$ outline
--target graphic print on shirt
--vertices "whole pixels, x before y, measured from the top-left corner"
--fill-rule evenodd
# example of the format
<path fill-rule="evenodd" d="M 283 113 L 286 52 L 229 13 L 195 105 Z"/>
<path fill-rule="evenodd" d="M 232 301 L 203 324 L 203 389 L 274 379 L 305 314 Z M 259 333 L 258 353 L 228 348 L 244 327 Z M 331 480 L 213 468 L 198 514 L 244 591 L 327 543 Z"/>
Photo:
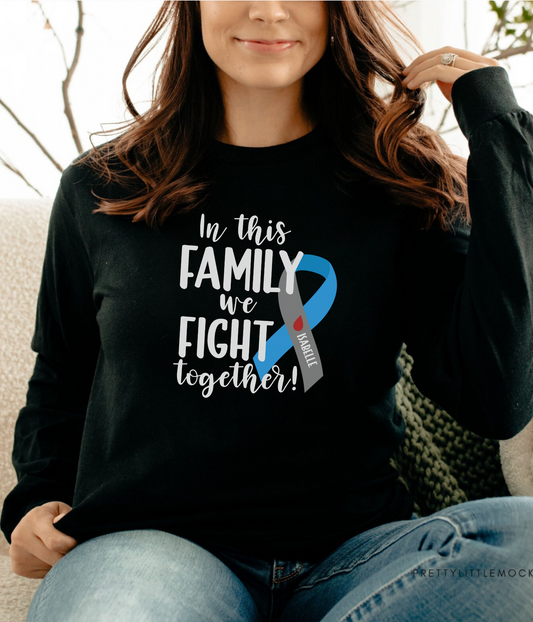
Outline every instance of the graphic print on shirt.
<path fill-rule="evenodd" d="M 330 263 L 324 259 L 313 255 L 303 255 L 295 269 L 295 273 L 302 270 L 316 273 L 324 277 L 325 281 L 304 307 L 301 300 L 296 279 L 294 281 L 294 291 L 290 295 L 287 290 L 287 272 L 284 271 L 280 280 L 278 297 L 280 309 L 285 324 L 266 342 L 266 359 L 261 360 L 258 352 L 253 358 L 258 374 L 261 379 L 284 354 L 293 346 L 296 353 L 304 384 L 304 392 L 310 388 L 323 376 L 323 372 L 318 349 L 311 330 L 323 319 L 331 307 L 335 298 L 337 286 L 335 273 Z"/>
<path fill-rule="evenodd" d="M 236 220 L 236 232 L 240 240 L 251 240 L 257 248 L 247 248 L 239 259 L 232 247 L 219 245 L 218 259 L 223 255 L 223 266 L 219 271 L 213 245 L 200 250 L 197 245 L 181 245 L 180 289 L 210 284 L 213 289 L 231 293 L 233 280 L 239 281 L 247 292 L 276 294 L 283 324 L 277 331 L 273 327 L 279 323 L 279 319 L 256 319 L 218 318 L 208 323 L 205 317 L 180 316 L 179 326 L 177 374 L 176 379 L 179 384 L 199 385 L 203 397 L 211 397 L 216 385 L 242 387 L 254 393 L 262 389 L 276 389 L 281 393 L 289 387 L 296 390 L 299 369 L 302 377 L 304 393 L 324 376 L 318 346 L 311 330 L 327 315 L 335 299 L 337 287 L 335 271 L 329 262 L 323 258 L 299 251 L 292 260 L 284 249 L 277 252 L 284 268 L 277 286 L 272 285 L 274 250 L 259 248 L 266 241 L 284 245 L 290 232 L 281 221 L 272 226 L 271 220 L 266 230 L 258 224 L 258 216 L 245 217 L 242 213 Z M 192 350 L 200 360 L 208 353 L 215 358 L 241 358 L 245 364 L 236 361 L 217 377 L 212 373 L 190 368 L 184 360 Z M 220 293 L 220 309 L 232 317 L 238 310 L 249 315 L 259 303 L 250 296 L 244 299 L 225 293 Z M 324 280 L 318 289 L 305 305 L 301 301 L 296 274 L 299 270 L 319 274 Z M 213 243 L 219 242 L 226 233 L 228 228 L 221 231 L 218 223 L 208 224 L 203 213 L 200 219 L 200 238 L 206 238 Z M 293 347 L 298 363 L 289 374 L 283 373 L 277 363 Z M 252 326 L 257 340 L 257 350 L 253 358 L 253 363 L 249 363 Z M 197 253 L 201 259 L 198 269 L 192 273 L 192 256 Z M 227 332 L 230 344 L 217 343 L 221 331 Z"/>

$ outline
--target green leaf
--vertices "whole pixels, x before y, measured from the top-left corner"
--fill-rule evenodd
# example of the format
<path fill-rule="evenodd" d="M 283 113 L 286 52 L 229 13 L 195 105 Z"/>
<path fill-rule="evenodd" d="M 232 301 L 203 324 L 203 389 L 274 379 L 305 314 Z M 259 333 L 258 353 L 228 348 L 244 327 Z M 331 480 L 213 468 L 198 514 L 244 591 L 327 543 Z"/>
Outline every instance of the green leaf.
<path fill-rule="evenodd" d="M 513 21 L 516 23 L 529 24 L 533 19 L 533 13 L 526 8 L 526 6 L 522 5 L 521 8 L 521 14 L 517 16 L 515 16 Z"/>
<path fill-rule="evenodd" d="M 499 19 L 502 19 L 504 15 L 503 4 L 502 7 L 499 7 L 494 0 L 490 0 L 489 3 L 492 9 L 497 15 Z"/>

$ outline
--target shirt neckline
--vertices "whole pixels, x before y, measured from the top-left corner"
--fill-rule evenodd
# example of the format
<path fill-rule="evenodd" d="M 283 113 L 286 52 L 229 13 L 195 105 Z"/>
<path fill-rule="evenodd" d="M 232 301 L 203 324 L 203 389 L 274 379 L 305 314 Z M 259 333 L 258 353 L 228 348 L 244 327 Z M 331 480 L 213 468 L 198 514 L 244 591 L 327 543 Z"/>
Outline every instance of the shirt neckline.
<path fill-rule="evenodd" d="M 263 147 L 253 147 L 234 145 L 214 139 L 212 143 L 211 152 L 216 159 L 234 163 L 253 165 L 284 160 L 295 156 L 304 153 L 314 145 L 318 144 L 322 130 L 322 124 L 319 122 L 310 132 L 296 139 L 280 144 Z"/>

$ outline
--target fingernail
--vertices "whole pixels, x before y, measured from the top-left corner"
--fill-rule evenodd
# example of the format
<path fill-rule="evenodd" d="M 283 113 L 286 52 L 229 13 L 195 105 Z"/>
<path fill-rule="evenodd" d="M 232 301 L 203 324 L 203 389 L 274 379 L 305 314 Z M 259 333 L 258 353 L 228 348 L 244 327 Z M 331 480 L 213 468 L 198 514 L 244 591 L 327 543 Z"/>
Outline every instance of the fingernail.
<path fill-rule="evenodd" d="M 53 523 L 55 523 L 60 520 L 64 515 L 65 517 L 65 513 L 59 515 L 55 517 L 54 516 Z"/>

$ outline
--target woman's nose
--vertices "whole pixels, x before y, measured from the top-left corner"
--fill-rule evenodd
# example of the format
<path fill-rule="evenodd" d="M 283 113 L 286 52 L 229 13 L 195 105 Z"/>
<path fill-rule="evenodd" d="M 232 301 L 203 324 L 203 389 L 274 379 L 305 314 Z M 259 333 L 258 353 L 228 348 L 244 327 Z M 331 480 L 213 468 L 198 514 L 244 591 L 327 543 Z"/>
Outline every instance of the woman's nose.
<path fill-rule="evenodd" d="M 260 1 L 251 2 L 249 12 L 250 19 L 259 19 L 268 23 L 275 23 L 279 21 L 284 21 L 290 17 L 286 6 L 287 2 L 276 0 L 258 0 Z"/>

